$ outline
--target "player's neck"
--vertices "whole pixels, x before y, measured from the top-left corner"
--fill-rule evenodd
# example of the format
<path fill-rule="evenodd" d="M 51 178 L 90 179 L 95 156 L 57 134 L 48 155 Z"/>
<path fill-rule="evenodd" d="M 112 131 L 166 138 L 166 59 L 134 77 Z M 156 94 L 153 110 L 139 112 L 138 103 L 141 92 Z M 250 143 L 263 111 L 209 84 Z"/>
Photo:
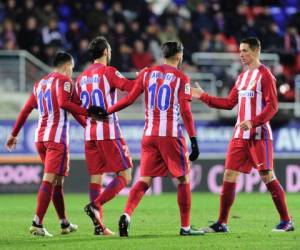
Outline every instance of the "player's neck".
<path fill-rule="evenodd" d="M 104 65 L 107 66 L 107 62 L 106 58 L 101 58 L 94 60 L 94 63 L 99 63 Z"/>
<path fill-rule="evenodd" d="M 261 64 L 259 60 L 256 60 L 254 61 L 250 64 L 248 65 L 248 69 L 251 70 L 257 69 Z"/>
<path fill-rule="evenodd" d="M 67 76 L 67 73 L 65 72 L 66 71 L 60 68 L 54 68 L 53 72 L 61 74 Z"/>
<path fill-rule="evenodd" d="M 173 67 L 177 68 L 178 66 L 178 62 L 173 60 L 166 60 L 165 59 L 164 64 L 166 64 Z"/>

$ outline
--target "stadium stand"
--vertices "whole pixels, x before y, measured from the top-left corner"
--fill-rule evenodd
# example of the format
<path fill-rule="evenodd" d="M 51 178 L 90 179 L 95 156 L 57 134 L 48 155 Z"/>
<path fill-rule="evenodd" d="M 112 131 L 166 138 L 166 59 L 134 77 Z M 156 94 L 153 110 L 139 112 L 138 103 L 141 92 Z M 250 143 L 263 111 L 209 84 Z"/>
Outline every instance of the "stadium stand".
<path fill-rule="evenodd" d="M 210 66 L 197 63 L 193 58 L 196 52 L 238 52 L 238 43 L 241 38 L 247 36 L 257 36 L 263 43 L 262 53 L 274 53 L 279 55 L 279 60 L 273 61 L 272 70 L 278 81 L 279 101 L 284 102 L 295 102 L 295 75 L 300 73 L 300 6 L 295 0 L 283 1 L 278 0 L 258 1 L 246 1 L 182 0 L 147 1 L 143 0 L 132 1 L 96 0 L 89 1 L 53 0 L 38 1 L 34 0 L 7 0 L 0 3 L 0 49 L 11 51 L 22 49 L 26 50 L 46 64 L 50 65 L 50 59 L 58 49 L 64 49 L 72 53 L 75 58 L 76 70 L 81 71 L 89 61 L 87 50 L 88 41 L 97 35 L 103 35 L 108 38 L 113 50 L 112 65 L 116 66 L 121 72 L 129 72 L 136 71 L 146 66 L 159 63 L 160 58 L 159 49 L 161 43 L 171 39 L 181 39 L 185 48 L 185 59 L 182 67 L 185 72 L 213 73 L 219 81 L 217 85 L 219 92 L 225 93 L 231 86 L 236 75 L 231 74 L 233 70 L 238 71 L 230 61 L 229 67 L 214 65 Z"/>

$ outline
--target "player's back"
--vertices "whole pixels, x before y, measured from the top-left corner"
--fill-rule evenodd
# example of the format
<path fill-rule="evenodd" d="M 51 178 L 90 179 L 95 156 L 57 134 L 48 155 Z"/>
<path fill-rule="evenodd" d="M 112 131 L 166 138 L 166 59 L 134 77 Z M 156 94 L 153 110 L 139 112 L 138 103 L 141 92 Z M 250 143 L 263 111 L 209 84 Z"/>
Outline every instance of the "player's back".
<path fill-rule="evenodd" d="M 66 91 L 71 91 L 71 79 L 68 77 L 56 72 L 52 72 L 44 77 L 40 80 L 35 83 L 34 90 L 34 94 L 36 98 L 38 105 L 39 117 L 38 126 L 36 130 L 35 137 L 35 142 L 50 141 L 60 143 L 64 143 L 68 144 L 68 129 L 69 131 L 68 112 L 65 110 L 60 108 L 58 103 L 59 87 L 61 83 Z"/>
<path fill-rule="evenodd" d="M 117 98 L 117 91 L 111 79 L 113 74 L 120 74 L 115 68 L 98 63 L 94 63 L 82 72 L 77 79 L 76 86 L 76 90 L 81 101 L 82 102 L 82 106 L 88 109 L 91 105 L 99 106 L 106 109 L 111 106 L 116 102 Z M 87 124 L 85 130 L 85 140 L 104 140 L 111 139 L 122 138 L 121 131 L 118 122 L 118 118 L 116 114 L 111 114 L 108 119 L 102 122 L 93 120 L 88 117 L 87 120 Z"/>
<path fill-rule="evenodd" d="M 149 136 L 166 136 L 177 137 L 182 135 L 182 130 L 179 121 L 179 114 L 180 108 L 179 103 L 179 99 L 183 97 L 185 90 L 185 86 L 189 86 L 189 81 L 186 75 L 176 68 L 166 64 L 155 66 L 148 69 L 143 73 L 143 83 L 145 102 L 145 124 L 144 135 Z M 187 92 L 191 92 L 189 88 Z"/>

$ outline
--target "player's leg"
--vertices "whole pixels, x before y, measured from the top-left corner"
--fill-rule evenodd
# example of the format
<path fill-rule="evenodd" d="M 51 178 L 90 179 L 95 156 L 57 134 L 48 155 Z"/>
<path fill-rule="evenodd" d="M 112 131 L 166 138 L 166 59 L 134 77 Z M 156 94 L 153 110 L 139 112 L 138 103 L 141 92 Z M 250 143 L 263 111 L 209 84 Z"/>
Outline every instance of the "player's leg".
<path fill-rule="evenodd" d="M 288 231 L 293 231 L 294 229 L 293 224 L 289 215 L 288 211 L 285 197 L 285 193 L 279 182 L 276 177 L 273 171 L 273 146 L 271 140 L 257 140 L 252 143 L 250 149 L 252 158 L 254 166 L 259 172 L 262 180 L 266 185 L 271 195 L 276 208 L 280 216 L 281 221 L 278 225 L 273 231 L 283 232 Z"/>
<path fill-rule="evenodd" d="M 90 217 L 94 226 L 94 235 L 113 235 L 114 233 L 104 226 L 103 221 L 103 211 L 101 205 L 99 208 L 94 205 L 93 201 L 101 194 L 100 189 L 102 184 L 103 174 L 104 160 L 103 156 L 104 154 L 98 144 L 98 141 L 85 141 L 85 153 L 88 171 L 89 176 L 90 174 L 89 195 L 90 199 L 92 202 L 86 205 L 84 208 L 85 213 Z"/>
<path fill-rule="evenodd" d="M 142 198 L 151 185 L 152 183 L 152 177 L 146 176 L 142 177 L 140 177 L 139 181 L 132 187 L 130 192 L 128 198 L 125 209 L 124 210 L 124 214 L 120 217 L 119 224 L 119 235 L 122 237 L 126 237 L 128 236 L 128 232 L 131 216 L 133 212 L 140 202 Z"/>
<path fill-rule="evenodd" d="M 224 173 L 222 189 L 220 195 L 220 207 L 219 214 L 218 223 L 223 224 L 227 224 L 230 210 L 235 198 L 235 194 L 236 188 L 237 183 L 240 172 L 234 170 L 226 169 Z"/>
<path fill-rule="evenodd" d="M 177 193 L 177 201 L 179 208 L 180 212 L 181 226 L 180 231 L 180 235 L 185 236 L 202 235 L 205 233 L 202 231 L 191 228 L 190 223 L 191 198 L 191 193 L 190 186 L 189 177 L 190 176 L 186 175 L 177 178 L 178 182 Z"/>
<path fill-rule="evenodd" d="M 37 197 L 37 201 L 36 212 L 33 220 L 32 225 L 30 228 L 30 233 L 37 236 L 49 236 L 49 237 L 53 236 L 52 234 L 48 233 L 46 229 L 43 226 L 43 220 L 49 206 L 51 199 L 52 191 L 53 187 L 53 183 L 56 177 L 56 174 L 52 173 L 44 173 L 43 179 L 39 189 Z"/>
<path fill-rule="evenodd" d="M 180 215 L 181 222 L 180 235 L 186 236 L 195 235 L 200 235 L 205 233 L 199 230 L 196 230 L 190 227 L 190 219 L 191 199 L 191 195 L 189 177 L 190 168 L 189 157 L 186 144 L 184 137 L 177 138 L 173 137 L 166 137 L 164 138 L 160 138 L 158 143 L 160 152 L 164 163 L 164 168 L 170 173 L 172 177 L 177 178 L 178 182 L 177 191 L 177 202 L 179 207 Z"/>
<path fill-rule="evenodd" d="M 89 191 L 89 198 L 91 203 L 95 203 L 94 202 L 97 198 L 97 197 L 101 195 L 102 183 L 103 183 L 104 175 L 105 174 L 94 174 L 90 176 Z M 101 220 L 102 218 L 103 220 L 103 209 L 101 206 L 99 207 L 98 208 Z"/>
<path fill-rule="evenodd" d="M 275 206 L 280 216 L 281 221 L 273 231 L 277 232 L 281 232 L 294 231 L 294 227 L 290 216 L 288 212 L 287 204 L 286 202 L 285 193 L 281 185 L 277 179 L 276 178 L 272 170 L 268 171 L 260 170 L 262 171 L 259 171 L 261 177 L 263 181 L 266 185 L 272 197 Z"/>
<path fill-rule="evenodd" d="M 101 169 L 101 172 L 113 172 L 117 173 L 116 177 L 107 185 L 105 189 L 93 202 L 90 206 L 96 208 L 100 210 L 102 209 L 102 205 L 115 197 L 131 180 L 131 174 L 132 162 L 129 151 L 128 147 L 123 139 L 117 139 L 115 140 L 97 141 L 96 145 L 98 152 L 101 152 L 103 161 L 104 163 Z"/>
<path fill-rule="evenodd" d="M 117 173 L 115 178 L 109 183 L 105 189 L 102 194 L 98 195 L 98 197 L 94 200 L 94 204 L 99 208 L 101 208 L 104 204 L 112 199 L 127 185 L 131 182 L 131 168 L 128 168 Z"/>
<path fill-rule="evenodd" d="M 225 164 L 225 170 L 223 178 L 223 183 L 220 195 L 219 217 L 217 222 L 205 228 L 201 228 L 206 232 L 229 232 L 227 227 L 230 210 L 233 204 L 235 199 L 236 189 L 238 179 L 240 172 L 247 173 L 251 172 L 251 166 L 249 163 L 249 156 L 245 147 L 245 141 L 241 139 L 234 139 L 230 142 L 229 146 Z"/>
<path fill-rule="evenodd" d="M 219 216 L 218 221 L 208 227 L 202 228 L 200 229 L 204 231 L 204 232 L 209 233 L 228 232 L 228 230 L 227 226 L 230 210 L 234 202 L 237 182 L 240 172 L 228 169 L 226 169 L 224 173 L 222 189 L 220 193 L 220 197 Z"/>
<path fill-rule="evenodd" d="M 48 165 L 51 161 L 51 154 L 48 149 L 48 144 L 43 142 L 37 142 L 36 145 L 37 151 L 44 165 L 44 173 L 41 185 L 40 186 L 37 197 L 37 201 L 36 212 L 32 224 L 30 228 L 30 233 L 34 235 L 41 236 L 51 236 L 43 226 L 43 220 L 49 205 L 51 198 L 53 187 L 53 183 L 56 178 L 56 170 Z"/>
<path fill-rule="evenodd" d="M 65 210 L 64 194 L 63 190 L 64 176 L 57 176 L 56 180 L 54 181 L 54 185 L 52 195 L 52 201 L 60 221 L 62 231 L 62 234 L 69 234 L 69 233 L 77 231 L 78 227 L 76 224 L 73 224 L 68 221 Z"/>
<path fill-rule="evenodd" d="M 101 142 L 98 142 L 98 148 L 100 148 L 105 162 L 105 165 L 102 170 L 104 172 L 115 172 L 116 176 L 106 187 L 102 194 L 98 196 L 94 202 L 97 207 L 100 207 L 107 202 L 115 197 L 125 186 L 131 182 L 131 169 L 133 165 L 130 155 L 129 149 L 126 143 L 123 139 L 118 139 L 114 140 L 109 140 Z"/>
<path fill-rule="evenodd" d="M 103 179 L 104 176 L 101 174 L 90 175 L 89 190 L 89 198 L 90 202 L 92 202 L 101 194 L 101 190 Z"/>

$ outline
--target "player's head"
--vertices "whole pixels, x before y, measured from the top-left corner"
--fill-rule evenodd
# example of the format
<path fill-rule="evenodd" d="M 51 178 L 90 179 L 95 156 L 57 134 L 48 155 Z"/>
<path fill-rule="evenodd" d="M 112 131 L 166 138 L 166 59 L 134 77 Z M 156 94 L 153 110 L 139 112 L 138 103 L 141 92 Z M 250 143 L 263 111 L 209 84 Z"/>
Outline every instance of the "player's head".
<path fill-rule="evenodd" d="M 74 61 L 72 55 L 66 52 L 62 51 L 58 51 L 55 55 L 53 59 L 53 67 L 58 70 L 62 73 L 70 77 L 72 76 L 74 65 Z"/>
<path fill-rule="evenodd" d="M 259 39 L 255 37 L 249 37 L 242 40 L 241 39 L 240 45 L 240 49 L 239 47 L 240 53 L 240 57 L 242 64 L 248 65 L 252 63 L 254 61 L 259 59 L 260 51 L 261 49 L 261 45 Z"/>
<path fill-rule="evenodd" d="M 177 64 L 178 67 L 181 63 L 183 58 L 183 48 L 184 50 L 182 43 L 178 41 L 167 41 L 169 42 L 165 42 L 161 47 L 162 52 L 164 59 L 168 61 L 172 61 Z"/>
<path fill-rule="evenodd" d="M 98 36 L 92 40 L 89 44 L 88 49 L 91 55 L 92 60 L 94 61 L 98 59 L 102 59 L 103 58 L 107 64 L 108 65 L 109 65 L 111 58 L 111 48 L 107 40 L 102 36 Z"/>

